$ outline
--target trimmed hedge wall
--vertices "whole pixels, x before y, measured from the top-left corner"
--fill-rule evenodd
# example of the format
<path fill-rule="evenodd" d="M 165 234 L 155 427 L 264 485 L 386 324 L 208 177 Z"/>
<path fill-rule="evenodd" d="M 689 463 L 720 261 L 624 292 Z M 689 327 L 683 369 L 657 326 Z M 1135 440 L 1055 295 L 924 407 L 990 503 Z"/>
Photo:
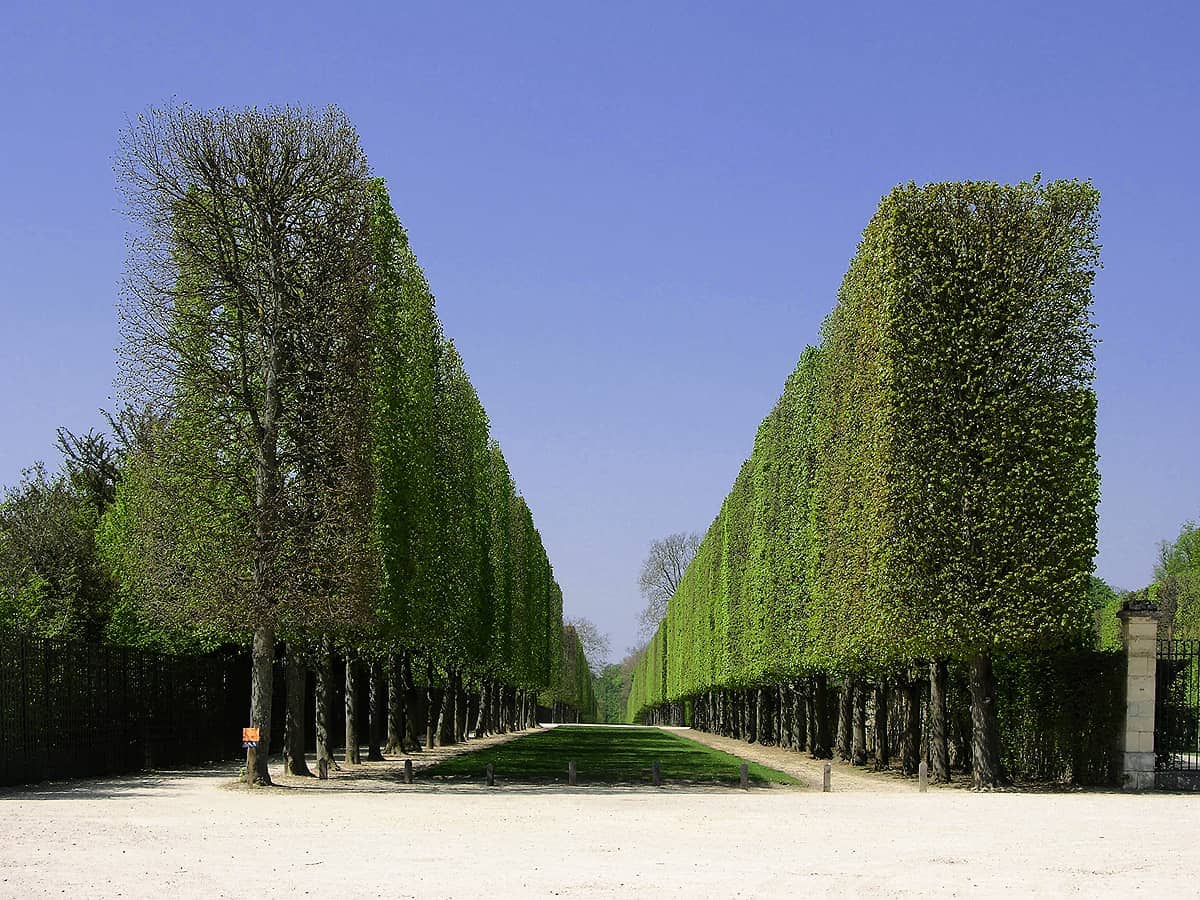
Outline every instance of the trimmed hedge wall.
<path fill-rule="evenodd" d="M 707 533 L 637 671 L 628 707 L 631 720 L 666 703 L 682 711 L 685 701 L 707 692 L 786 684 L 821 673 L 853 684 L 911 680 L 913 671 L 933 659 L 973 664 L 975 700 L 991 708 L 991 660 L 1031 658 L 1090 632 L 1089 580 L 1095 549 L 1099 486 L 1095 450 L 1094 345 L 1090 289 L 1099 260 L 1096 238 L 1098 194 L 1088 182 L 1035 180 L 1013 186 L 979 182 L 900 186 L 884 198 L 864 233 L 817 348 L 806 348 L 780 399 L 758 429 L 753 450 Z M 1017 728 L 1016 719 L 1003 712 L 1001 728 Z"/>

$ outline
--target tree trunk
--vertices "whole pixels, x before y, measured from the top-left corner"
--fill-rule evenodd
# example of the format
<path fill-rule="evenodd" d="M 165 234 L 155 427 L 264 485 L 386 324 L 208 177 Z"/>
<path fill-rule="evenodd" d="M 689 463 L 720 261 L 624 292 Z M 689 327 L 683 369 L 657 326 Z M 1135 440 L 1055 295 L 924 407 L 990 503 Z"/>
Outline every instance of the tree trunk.
<path fill-rule="evenodd" d="M 474 734 L 476 738 L 481 738 L 485 736 L 487 727 L 487 718 L 489 687 L 489 682 L 486 678 L 481 681 L 479 693 L 479 704 L 474 729 Z"/>
<path fill-rule="evenodd" d="M 763 692 L 760 688 L 749 691 L 752 699 L 750 743 L 761 742 L 764 735 L 764 719 L 765 707 Z"/>
<path fill-rule="evenodd" d="M 965 709 L 956 708 L 950 716 L 952 765 L 962 769 L 965 773 L 970 774 L 972 769 L 971 748 L 971 704 L 967 703 Z"/>
<path fill-rule="evenodd" d="M 401 652 L 400 659 L 401 689 L 403 693 L 405 708 L 404 720 L 406 736 L 404 742 L 407 746 L 407 752 L 420 752 L 422 748 L 419 737 L 420 728 L 419 723 L 418 697 L 413 678 L 409 653 L 405 650 Z"/>
<path fill-rule="evenodd" d="M 889 767 L 890 760 L 890 752 L 888 728 L 888 714 L 889 692 L 887 682 L 881 678 L 875 683 L 874 694 L 875 770 L 883 770 Z"/>
<path fill-rule="evenodd" d="M 368 714 L 369 718 L 368 729 L 368 761 L 383 761 L 381 746 L 384 729 L 384 692 L 381 680 L 378 660 L 373 660 L 368 664 L 367 676 L 369 680 L 368 685 Z"/>
<path fill-rule="evenodd" d="M 306 742 L 305 721 L 305 706 L 307 682 L 307 669 L 302 654 L 289 644 L 286 661 L 286 701 L 284 767 L 287 774 L 299 776 L 312 776 L 305 759 Z"/>
<path fill-rule="evenodd" d="M 470 710 L 467 692 L 464 690 L 462 673 L 456 673 L 454 688 L 455 692 L 455 709 L 454 734 L 456 742 L 466 741 L 467 737 L 467 724 Z"/>
<path fill-rule="evenodd" d="M 331 703 L 330 692 L 332 685 L 332 656 L 327 642 L 323 641 L 314 675 L 315 745 L 318 770 L 323 759 L 329 768 L 336 768 L 330 741 L 330 713 Z"/>
<path fill-rule="evenodd" d="M 866 686 L 861 682 L 854 684 L 853 693 L 853 717 L 851 747 L 851 760 L 854 765 L 859 766 L 865 765 L 867 760 L 866 741 Z"/>
<path fill-rule="evenodd" d="M 918 771 L 921 736 L 920 701 L 921 693 L 920 680 L 909 677 L 903 684 L 904 714 L 904 726 L 901 738 L 900 754 L 901 772 L 905 775 L 914 775 Z"/>
<path fill-rule="evenodd" d="M 811 753 L 812 757 L 818 759 L 832 759 L 832 737 L 830 733 L 830 725 L 827 676 L 823 673 L 815 676 L 814 705 L 816 739 L 813 743 Z"/>
<path fill-rule="evenodd" d="M 782 748 L 793 746 L 793 731 L 792 705 L 789 689 L 783 685 L 776 685 L 775 700 L 777 712 L 777 745 Z"/>
<path fill-rule="evenodd" d="M 792 695 L 793 707 L 793 725 L 795 737 L 794 748 L 798 751 L 804 751 L 807 747 L 807 702 L 800 683 L 798 682 L 793 685 Z"/>
<path fill-rule="evenodd" d="M 948 783 L 950 780 L 950 768 L 947 717 L 946 691 L 947 685 L 947 664 L 944 658 L 930 662 L 930 737 L 931 773 L 933 782 Z"/>
<path fill-rule="evenodd" d="M 435 695 L 434 680 L 434 669 L 431 657 L 426 664 L 426 719 L 425 728 L 427 749 L 432 749 L 435 744 L 436 729 L 440 710 L 439 698 Z"/>
<path fill-rule="evenodd" d="M 391 756 L 402 755 L 405 749 L 404 742 L 405 703 L 401 679 L 399 659 L 396 654 L 390 654 L 385 669 L 387 683 L 387 738 L 384 754 Z"/>
<path fill-rule="evenodd" d="M 1004 783 L 1005 779 L 1000 760 L 998 722 L 995 700 L 994 677 L 990 655 L 978 654 L 971 657 L 969 664 L 969 673 L 972 719 L 972 766 L 973 786 L 977 789 L 991 789 Z"/>
<path fill-rule="evenodd" d="M 818 743 L 817 704 L 815 678 L 809 677 L 806 697 L 807 701 L 806 722 L 806 738 L 810 753 L 815 751 Z"/>
<path fill-rule="evenodd" d="M 259 728 L 259 743 L 254 755 L 253 772 L 247 772 L 247 781 L 252 784 L 268 785 L 272 783 L 268 767 L 271 730 L 273 688 L 274 628 L 270 625 L 261 625 L 254 629 L 252 651 L 252 679 L 250 721 L 251 727 Z"/>
<path fill-rule="evenodd" d="M 252 562 L 255 599 L 264 610 L 272 611 L 278 598 L 276 594 L 277 575 L 273 564 L 274 552 L 279 545 L 280 476 L 278 456 L 279 417 L 281 397 L 278 381 L 281 351 L 277 336 L 272 329 L 267 336 L 261 360 L 262 393 L 254 452 L 254 508 L 255 530 Z M 250 755 L 246 777 L 249 784 L 267 785 L 272 784 L 268 767 L 272 719 L 274 647 L 275 636 L 274 623 L 255 623 L 252 642 L 251 725 L 259 730 L 258 746 Z M 272 301 L 278 306 L 280 302 L 275 285 L 271 285 Z"/>
<path fill-rule="evenodd" d="M 357 663 L 352 653 L 347 653 L 345 664 L 345 748 L 344 759 L 347 764 L 356 765 L 362 763 L 359 744 L 359 731 L 360 715 L 358 699 L 358 682 Z"/>
<path fill-rule="evenodd" d="M 839 694 L 838 726 L 837 735 L 837 750 L 838 758 L 848 762 L 851 758 L 851 748 L 853 709 L 853 697 L 854 689 L 853 682 L 848 676 L 844 681 Z"/>
<path fill-rule="evenodd" d="M 457 715 L 456 706 L 457 696 L 455 688 L 455 673 L 452 669 L 447 674 L 438 724 L 439 744 L 446 746 L 455 744 L 454 724 Z"/>

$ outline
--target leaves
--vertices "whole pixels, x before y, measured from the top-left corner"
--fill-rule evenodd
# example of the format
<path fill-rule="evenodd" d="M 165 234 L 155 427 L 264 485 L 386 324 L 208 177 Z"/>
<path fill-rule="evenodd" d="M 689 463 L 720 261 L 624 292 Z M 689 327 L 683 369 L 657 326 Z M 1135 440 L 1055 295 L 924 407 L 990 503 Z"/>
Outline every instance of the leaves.
<path fill-rule="evenodd" d="M 761 425 L 751 454 L 689 567 L 635 676 L 628 711 L 716 688 L 769 683 L 811 672 L 892 670 L 933 655 L 968 657 L 974 651 L 1026 652 L 1089 629 L 1088 581 L 1096 546 L 1095 364 L 1090 290 L 1100 256 L 1096 238 L 1098 194 L 1088 182 L 1036 180 L 1014 186 L 976 182 L 899 186 L 885 197 L 865 230 L 816 349 L 806 350 L 775 408 Z"/>

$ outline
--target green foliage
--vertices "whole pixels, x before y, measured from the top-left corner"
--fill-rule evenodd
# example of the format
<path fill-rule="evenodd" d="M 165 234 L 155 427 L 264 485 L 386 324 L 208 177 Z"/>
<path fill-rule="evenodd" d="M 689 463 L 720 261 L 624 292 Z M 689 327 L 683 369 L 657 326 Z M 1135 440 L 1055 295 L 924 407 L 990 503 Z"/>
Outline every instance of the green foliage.
<path fill-rule="evenodd" d="M 626 721 L 626 713 L 631 685 L 632 671 L 626 670 L 619 664 L 611 664 L 604 667 L 596 680 L 595 690 L 597 701 L 597 721 L 604 724 L 619 724 Z"/>
<path fill-rule="evenodd" d="M 374 331 L 377 336 L 374 348 L 374 456 L 376 487 L 374 511 L 382 574 L 376 609 L 384 634 L 416 646 L 421 636 L 423 613 L 431 604 L 428 572 L 438 545 L 434 532 L 437 516 L 434 446 L 437 366 L 444 341 L 434 308 L 434 298 L 410 248 L 406 233 L 393 211 L 383 182 L 375 181 L 371 189 L 372 212 L 371 235 L 376 274 L 372 281 Z"/>
<path fill-rule="evenodd" d="M 532 690 L 549 689 L 587 715 L 596 713 L 592 681 L 578 641 L 563 638 L 562 595 L 530 511 L 520 496 L 457 349 L 444 336 L 433 297 L 381 180 L 372 181 L 352 127 L 339 112 L 284 109 L 201 112 L 186 107 L 150 111 L 130 126 L 118 164 L 133 220 L 144 229 L 132 243 L 123 315 L 122 385 L 142 413 L 109 419 L 123 454 L 103 435 L 58 433 L 68 471 L 52 479 L 37 470 L 0 505 L 0 627 L 37 635 L 80 635 L 141 647 L 181 651 L 249 640 L 252 630 L 304 645 L 327 639 L 370 656 L 405 649 L 445 669 Z"/>
<path fill-rule="evenodd" d="M 111 607 L 113 584 L 97 556 L 94 533 L 100 514 L 92 496 L 64 474 L 48 475 L 40 464 L 24 472 L 19 485 L 5 491 L 0 503 L 0 631 L 38 637 L 96 639 L 102 632 Z"/>
<path fill-rule="evenodd" d="M 562 627 L 557 669 L 554 673 L 550 690 L 543 695 L 542 702 L 546 704 L 557 702 L 564 704 L 578 711 L 582 722 L 593 722 L 597 720 L 599 711 L 595 680 L 592 675 L 584 649 L 574 628 L 568 624 Z"/>
<path fill-rule="evenodd" d="M 1160 558 L 1155 570 L 1157 596 L 1172 636 L 1179 638 L 1200 638 L 1200 527 L 1194 522 L 1186 522 L 1175 541 L 1163 543 L 1160 548 Z"/>
<path fill-rule="evenodd" d="M 1120 624 L 1117 614 L 1125 601 L 1132 595 L 1127 591 L 1119 594 L 1100 578 L 1092 576 L 1088 594 L 1089 604 L 1092 610 L 1094 641 L 1095 646 L 1104 650 L 1118 650 L 1123 647 Z"/>
<path fill-rule="evenodd" d="M 532 689 L 550 688 L 574 662 L 561 639 L 562 598 L 530 511 L 518 493 L 500 447 L 490 439 L 488 418 L 454 345 L 444 338 L 431 291 L 380 181 L 373 184 L 372 236 L 376 270 L 373 291 L 377 339 L 374 362 L 375 525 L 382 571 L 377 610 L 383 640 L 434 658 L 441 665 Z"/>
<path fill-rule="evenodd" d="M 805 352 L 775 407 L 759 428 L 753 449 L 668 607 L 667 615 L 634 676 L 627 714 L 715 687 L 740 687 L 786 680 L 813 671 L 864 673 L 896 669 L 931 656 L 965 658 L 977 653 L 1030 653 L 1092 632 L 1089 572 L 1096 547 L 1097 476 L 1091 290 L 1097 260 L 1097 192 L 1089 183 L 1035 181 L 1009 186 L 978 182 L 900 186 L 884 198 L 867 228 L 822 331 L 821 346 Z"/>
<path fill-rule="evenodd" d="M 204 416 L 191 419 L 189 406 L 180 403 L 172 419 L 160 422 L 148 447 L 127 455 L 113 505 L 106 512 L 96 532 L 100 555 L 118 583 L 118 618 L 112 635 L 136 645 L 158 646 L 158 636 L 170 636 L 166 642 L 190 643 L 188 635 L 205 644 L 216 636 L 248 641 L 246 618 L 252 610 L 253 576 L 252 554 L 253 516 L 251 496 L 233 480 L 218 480 L 201 473 L 234 465 L 229 455 L 215 461 L 218 453 L 209 440 Z M 243 459 L 242 472 L 250 465 Z"/>
<path fill-rule="evenodd" d="M 1093 611 L 1098 610 L 1110 605 L 1114 601 L 1119 600 L 1119 595 L 1109 584 L 1099 577 L 1092 575 L 1089 580 L 1088 595 L 1088 604 Z"/>
<path fill-rule="evenodd" d="M 1119 650 L 1098 650 L 1067 646 L 1021 655 L 998 655 L 995 661 L 997 704 L 1000 715 L 1004 766 L 1011 775 L 1041 781 L 1059 781 L 1082 785 L 1111 785 L 1119 772 L 1118 740 L 1124 725 L 1125 653 Z"/>
<path fill-rule="evenodd" d="M 1030 648 L 1077 631 L 1087 619 L 1087 586 L 1095 546 L 1097 482 L 1090 289 L 1096 263 L 1096 191 L 1085 183 L 1034 183 L 1011 186 L 977 183 L 898 187 L 884 201 L 871 223 L 825 330 L 828 375 L 823 395 L 831 430 L 823 443 L 817 482 L 817 532 L 821 537 L 815 606 L 824 613 L 820 631 L 833 659 L 846 665 L 891 664 L 916 657 Z"/>

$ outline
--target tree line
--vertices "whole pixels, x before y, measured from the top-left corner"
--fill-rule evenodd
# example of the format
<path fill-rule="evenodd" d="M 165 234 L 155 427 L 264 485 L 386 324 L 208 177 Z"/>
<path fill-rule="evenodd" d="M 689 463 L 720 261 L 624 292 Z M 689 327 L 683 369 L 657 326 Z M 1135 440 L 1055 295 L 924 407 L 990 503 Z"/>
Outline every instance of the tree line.
<path fill-rule="evenodd" d="M 836 739 L 845 757 L 865 762 L 867 733 L 875 733 L 877 764 L 896 746 L 905 771 L 915 771 L 921 741 L 921 690 L 928 685 L 928 741 L 935 777 L 949 778 L 947 671 L 961 672 L 968 691 L 969 768 L 978 787 L 1002 782 L 994 661 L 1092 641 L 1094 604 L 1089 597 L 1099 485 L 1095 447 L 1094 344 L 1090 290 L 1098 264 L 1098 193 L 1088 182 L 1035 180 L 1015 185 L 974 182 L 899 186 L 884 198 L 862 237 L 817 346 L 806 348 L 672 598 L 633 678 L 628 715 L 649 721 L 680 720 L 753 739 L 759 734 L 829 757 Z"/>
<path fill-rule="evenodd" d="M 442 331 L 431 291 L 381 179 L 373 177 L 354 128 L 341 111 L 285 108 L 201 111 L 185 106 L 150 110 L 129 123 L 123 135 L 116 169 L 133 229 L 121 301 L 120 414 L 109 419 L 115 436 L 60 434 L 67 470 L 57 477 L 34 469 L 15 493 L 57 508 L 61 530 L 77 537 L 75 573 L 57 585 L 14 542 L 15 495 L 5 503 L 3 614 L 12 628 L 185 649 L 236 643 L 251 647 L 253 680 L 248 721 L 269 745 L 277 652 L 284 647 L 286 770 L 305 774 L 304 702 L 309 677 L 315 681 L 317 758 L 327 760 L 332 655 L 345 658 L 347 760 L 357 762 L 359 738 L 366 730 L 373 757 L 386 722 L 387 746 L 395 752 L 535 724 L 539 702 L 572 717 L 594 716 L 594 696 L 579 636 L 562 625 L 562 595 L 528 506 L 518 490 L 458 351 Z M 405 710 L 422 687 L 424 723 Z M 250 779 L 270 782 L 263 752 Z M 368 710 L 358 709 L 363 679 L 369 686 Z"/>

